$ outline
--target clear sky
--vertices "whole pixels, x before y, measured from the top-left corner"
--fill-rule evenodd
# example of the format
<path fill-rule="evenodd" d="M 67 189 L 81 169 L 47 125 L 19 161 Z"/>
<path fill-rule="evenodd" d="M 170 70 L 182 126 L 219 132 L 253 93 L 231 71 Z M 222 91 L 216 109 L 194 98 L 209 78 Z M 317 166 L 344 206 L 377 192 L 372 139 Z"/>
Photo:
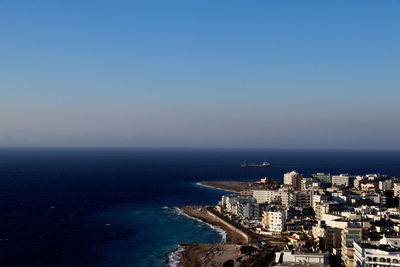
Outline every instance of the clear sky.
<path fill-rule="evenodd" d="M 150 1 L 99 1 L 24 1 L 0 0 L 0 146 L 138 146 L 171 147 L 329 148 L 374 149 L 400 149 L 400 1 L 233 1 Z"/>

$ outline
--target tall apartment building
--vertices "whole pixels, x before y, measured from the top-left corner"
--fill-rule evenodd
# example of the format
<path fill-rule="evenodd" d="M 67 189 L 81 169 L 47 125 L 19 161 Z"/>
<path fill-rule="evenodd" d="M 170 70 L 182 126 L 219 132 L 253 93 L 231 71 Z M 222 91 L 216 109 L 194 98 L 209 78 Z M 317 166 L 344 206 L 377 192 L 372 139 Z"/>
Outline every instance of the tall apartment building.
<path fill-rule="evenodd" d="M 263 216 L 262 224 L 265 229 L 271 232 L 280 232 L 284 231 L 286 223 L 286 212 L 284 211 L 264 211 Z"/>
<path fill-rule="evenodd" d="M 292 180 L 291 185 L 293 186 L 294 190 L 299 191 L 303 190 L 302 189 L 302 181 L 304 177 L 302 174 L 296 174 L 292 176 Z"/>
<path fill-rule="evenodd" d="M 285 173 L 284 176 L 284 184 L 287 185 L 292 185 L 292 177 L 299 174 L 300 173 L 298 173 L 295 171 L 290 171 L 292 172 Z"/>
<path fill-rule="evenodd" d="M 342 238 L 341 236 L 342 241 L 341 252 L 342 259 L 346 267 L 354 267 L 354 252 L 353 241 L 362 241 L 363 239 L 363 230 L 361 226 L 349 226 L 345 228 L 344 228 L 342 232 Z"/>

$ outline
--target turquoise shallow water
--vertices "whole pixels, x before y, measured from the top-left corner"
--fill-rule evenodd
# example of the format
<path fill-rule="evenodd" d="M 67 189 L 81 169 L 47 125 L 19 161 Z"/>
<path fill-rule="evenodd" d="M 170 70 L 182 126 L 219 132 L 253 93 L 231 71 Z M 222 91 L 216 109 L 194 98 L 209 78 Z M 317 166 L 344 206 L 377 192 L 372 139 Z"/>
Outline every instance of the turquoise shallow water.
<path fill-rule="evenodd" d="M 98 266 L 163 266 L 167 263 L 171 266 L 177 266 L 177 254 L 172 252 L 178 249 L 178 244 L 186 242 L 215 243 L 224 242 L 224 232 L 218 228 L 189 217 L 181 212 L 176 206 L 147 206 L 131 204 L 125 204 L 92 215 L 87 219 L 104 223 L 106 228 L 117 227 L 128 229 L 134 233 L 130 236 L 102 244 L 93 248 L 90 252 L 92 264 Z M 204 195 L 209 195 L 218 196 L 228 192 L 219 190 L 215 190 L 203 187 L 199 190 L 204 190 Z M 189 185 L 194 187 L 198 186 L 194 184 Z"/>
<path fill-rule="evenodd" d="M 4 266 L 165 266 L 168 254 L 176 249 L 180 242 L 220 242 L 221 236 L 207 225 L 177 214 L 174 207 L 182 205 L 216 204 L 223 191 L 197 186 L 196 182 L 210 180 L 253 180 L 268 176 L 281 182 L 283 173 L 294 170 L 309 176 L 313 173 L 320 172 L 359 174 L 378 173 L 400 176 L 400 152 L 392 151 L 322 151 L 300 150 L 168 149 L 100 149 L 79 148 L 63 149 L 59 148 L 49 149 L 8 149 L 2 148 L 0 152 L 0 234 L 0 263 Z M 244 160 L 251 162 L 260 162 L 265 159 L 272 164 L 267 168 L 241 168 L 240 163 Z"/>

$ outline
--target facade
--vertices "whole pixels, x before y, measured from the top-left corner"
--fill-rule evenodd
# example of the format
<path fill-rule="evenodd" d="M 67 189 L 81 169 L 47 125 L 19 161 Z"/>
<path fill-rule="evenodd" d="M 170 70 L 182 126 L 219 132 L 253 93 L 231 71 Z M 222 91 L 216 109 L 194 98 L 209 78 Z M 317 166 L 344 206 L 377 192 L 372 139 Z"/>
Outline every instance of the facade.
<path fill-rule="evenodd" d="M 379 181 L 379 189 L 383 191 L 391 190 L 392 188 L 392 182 L 389 180 L 385 180 L 387 181 Z"/>
<path fill-rule="evenodd" d="M 358 242 L 354 242 L 353 246 L 354 248 L 354 267 L 377 267 L 382 266 L 386 267 L 393 266 L 400 266 L 400 249 L 392 247 L 389 245 L 380 245 L 380 246 L 368 244 L 362 244 Z"/>
<path fill-rule="evenodd" d="M 332 185 L 343 186 L 349 186 L 349 176 L 344 174 L 339 174 L 341 175 L 336 175 L 332 176 Z"/>
<path fill-rule="evenodd" d="M 252 190 L 252 197 L 256 199 L 257 203 L 270 203 L 274 201 L 279 199 L 280 195 L 280 192 L 276 190 Z"/>
<path fill-rule="evenodd" d="M 275 252 L 275 265 L 278 266 L 294 266 L 292 265 L 298 264 L 310 266 L 329 266 L 329 254 L 327 253 L 310 253 L 300 252 L 286 251 L 283 251 L 279 252 Z"/>
<path fill-rule="evenodd" d="M 292 185 L 293 186 L 294 190 L 299 191 L 303 190 L 302 189 L 302 182 L 303 178 L 304 178 L 302 174 L 296 174 L 292 176 L 291 186 Z"/>
<path fill-rule="evenodd" d="M 264 228 L 271 232 L 280 232 L 284 231 L 286 223 L 286 212 L 284 211 L 265 211 L 263 214 L 263 219 L 262 223 Z"/>
<path fill-rule="evenodd" d="M 311 192 L 305 192 L 301 191 L 303 192 L 296 192 L 290 195 L 289 200 L 289 205 L 293 206 L 302 207 L 311 207 L 311 204 L 312 196 Z"/>
<path fill-rule="evenodd" d="M 242 218 L 252 220 L 250 219 L 255 219 L 259 217 L 260 217 L 260 211 L 259 204 L 257 203 L 240 203 L 238 206 L 238 215 Z"/>
<path fill-rule="evenodd" d="M 292 177 L 299 174 L 300 173 L 298 173 L 295 171 L 290 171 L 292 172 L 285 173 L 284 176 L 284 184 L 287 185 L 292 185 Z"/>
<path fill-rule="evenodd" d="M 356 176 L 355 180 L 354 181 L 354 188 L 358 188 L 357 189 L 361 188 L 361 185 L 367 182 L 368 182 L 368 178 L 365 176 Z"/>
<path fill-rule="evenodd" d="M 314 239 L 318 240 L 318 244 L 320 249 L 323 250 L 331 250 L 334 248 L 339 248 L 341 245 L 341 235 L 342 229 L 338 228 L 335 228 L 327 226 L 324 221 L 318 221 L 320 222 L 316 225 L 312 227 L 312 232 Z"/>
<path fill-rule="evenodd" d="M 313 178 L 303 178 L 301 182 L 301 190 L 304 191 L 308 189 L 309 188 L 313 187 Z M 318 187 L 317 185 L 316 187 Z"/>
<path fill-rule="evenodd" d="M 353 242 L 356 241 L 362 241 L 363 237 L 362 227 L 358 226 L 354 226 L 352 227 L 346 227 L 342 232 L 342 240 L 341 253 L 342 259 L 346 267 L 354 267 L 354 261 L 353 257 L 354 253 Z"/>
<path fill-rule="evenodd" d="M 250 197 L 254 196 L 252 194 L 252 190 L 248 189 L 242 189 L 240 192 L 240 196 L 245 197 Z"/>
<path fill-rule="evenodd" d="M 319 193 L 315 193 L 313 194 L 312 195 L 312 208 L 313 208 L 315 212 L 317 208 L 317 204 L 323 202 L 321 201 L 326 201 L 328 200 L 328 196 L 327 195 L 317 194 Z"/>
<path fill-rule="evenodd" d="M 322 183 L 331 183 L 331 174 L 321 173 L 315 173 L 317 174 L 312 174 L 312 177 L 316 179 L 316 180 L 321 182 Z"/>
<path fill-rule="evenodd" d="M 393 189 L 394 197 L 399 196 L 400 194 L 400 183 L 394 183 L 393 185 Z"/>

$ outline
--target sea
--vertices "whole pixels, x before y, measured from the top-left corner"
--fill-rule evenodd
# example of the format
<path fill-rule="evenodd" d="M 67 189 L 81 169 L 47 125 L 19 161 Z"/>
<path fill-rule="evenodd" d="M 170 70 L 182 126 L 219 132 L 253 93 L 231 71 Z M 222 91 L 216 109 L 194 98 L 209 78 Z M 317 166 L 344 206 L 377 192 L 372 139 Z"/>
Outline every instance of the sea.
<path fill-rule="evenodd" d="M 237 181 L 258 180 L 266 176 L 282 182 L 283 173 L 294 170 L 303 173 L 306 177 L 318 172 L 358 174 L 377 173 L 400 177 L 400 151 L 296 150 L 236 149 L 138 149 L 106 148 L 0 148 L 0 266 L 179 266 L 180 243 L 191 242 L 224 242 L 224 232 L 217 228 L 186 216 L 175 207 L 185 205 L 216 204 L 222 195 L 230 192 L 200 186 L 197 182 L 213 180 L 233 180 Z M 265 168 L 241 168 L 240 163 L 244 160 L 255 162 L 269 161 L 272 166 Z"/>

